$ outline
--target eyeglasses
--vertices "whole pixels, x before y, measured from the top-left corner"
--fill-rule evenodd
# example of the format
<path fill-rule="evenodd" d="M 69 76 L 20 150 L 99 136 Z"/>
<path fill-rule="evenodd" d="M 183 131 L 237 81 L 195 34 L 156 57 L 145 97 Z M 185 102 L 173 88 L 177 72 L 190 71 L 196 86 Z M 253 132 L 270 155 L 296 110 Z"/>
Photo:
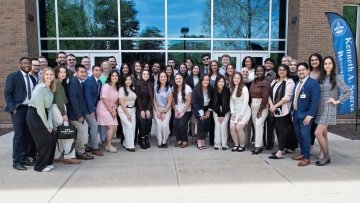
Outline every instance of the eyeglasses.
<path fill-rule="evenodd" d="M 210 59 L 209 58 L 204 58 L 201 60 L 205 61 Z"/>

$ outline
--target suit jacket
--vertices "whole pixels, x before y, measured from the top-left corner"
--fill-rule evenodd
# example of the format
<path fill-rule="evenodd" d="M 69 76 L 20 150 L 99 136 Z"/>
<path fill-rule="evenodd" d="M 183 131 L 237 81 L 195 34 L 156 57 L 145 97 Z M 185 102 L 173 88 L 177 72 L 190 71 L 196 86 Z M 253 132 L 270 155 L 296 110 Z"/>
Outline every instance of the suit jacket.
<path fill-rule="evenodd" d="M 4 95 L 6 103 L 5 111 L 10 113 L 17 109 L 17 107 L 21 105 L 25 100 L 27 96 L 26 84 L 25 83 L 24 77 L 21 71 L 19 70 L 17 71 L 9 74 L 7 77 L 4 90 Z M 36 85 L 36 79 L 32 76 L 29 74 L 32 83 L 34 88 Z"/>
<path fill-rule="evenodd" d="M 89 77 L 84 81 L 83 86 L 85 97 L 89 113 L 95 113 L 96 111 L 96 106 L 100 98 L 100 92 L 102 85 L 100 79 L 98 82 L 100 86 L 99 91 L 98 90 L 98 85 L 96 81 L 96 79 L 93 75 Z"/>
<path fill-rule="evenodd" d="M 200 81 L 195 87 L 193 90 L 192 94 L 191 107 L 192 113 L 196 116 L 200 116 L 199 110 L 203 110 L 205 114 L 204 107 L 204 96 L 200 90 L 201 86 L 201 85 Z M 212 103 L 213 93 L 213 88 L 209 85 L 208 93 L 210 100 L 208 107 L 208 109 L 211 109 L 213 105 Z"/>
<path fill-rule="evenodd" d="M 89 114 L 89 112 L 86 101 L 84 91 L 82 87 L 78 78 L 76 77 L 72 77 L 69 82 L 68 87 L 68 95 L 69 93 L 68 101 L 69 101 L 67 105 L 68 115 L 69 120 L 78 120 L 82 117 L 83 117 L 87 114 Z"/>
<path fill-rule="evenodd" d="M 200 70 L 199 75 L 200 77 L 205 74 L 205 67 L 203 66 L 199 68 L 201 69 Z M 209 65 L 207 74 L 210 75 L 210 70 L 211 72 L 210 66 L 211 65 Z"/>
<path fill-rule="evenodd" d="M 297 102 L 297 116 L 299 119 L 303 119 L 307 116 L 310 116 L 314 118 L 316 115 L 320 99 L 320 88 L 319 83 L 315 80 L 309 77 L 308 78 L 301 88 L 299 96 Z M 293 93 L 293 101 L 294 101 L 296 94 L 296 88 L 299 82 L 297 82 Z M 300 96 L 301 95 L 305 95 L 305 98 Z"/>
<path fill-rule="evenodd" d="M 193 89 L 194 89 L 195 86 L 193 78 L 194 78 L 192 74 L 188 76 L 185 80 L 186 84 L 190 86 L 192 90 Z M 199 81 L 200 79 L 200 74 L 199 76 Z"/>

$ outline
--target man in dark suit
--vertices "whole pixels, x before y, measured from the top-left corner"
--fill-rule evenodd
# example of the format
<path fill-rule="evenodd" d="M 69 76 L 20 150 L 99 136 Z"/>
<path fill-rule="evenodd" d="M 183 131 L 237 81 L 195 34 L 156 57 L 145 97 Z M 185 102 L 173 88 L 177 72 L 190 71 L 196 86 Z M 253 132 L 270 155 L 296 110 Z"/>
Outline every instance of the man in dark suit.
<path fill-rule="evenodd" d="M 298 166 L 306 166 L 310 164 L 310 157 L 311 135 L 311 127 L 318 108 L 319 101 L 320 97 L 320 88 L 319 83 L 315 80 L 309 77 L 310 70 L 309 69 L 309 65 L 306 63 L 299 63 L 297 66 L 299 80 L 296 85 L 293 96 L 293 106 L 294 110 L 293 117 L 293 122 L 296 134 L 300 145 L 301 150 L 301 154 L 292 158 L 299 161 Z"/>
<path fill-rule="evenodd" d="M 86 101 L 89 114 L 86 114 L 85 117 L 86 120 L 89 125 L 89 138 L 87 148 L 89 148 L 92 153 L 93 154 L 99 156 L 103 156 L 103 154 L 99 149 L 98 145 L 100 141 L 100 139 L 98 135 L 98 126 L 95 113 L 96 113 L 96 106 L 100 98 L 101 85 L 101 81 L 99 79 L 102 73 L 102 70 L 100 66 L 94 65 L 92 68 L 92 76 L 89 77 L 85 80 L 83 85 L 85 96 Z"/>
<path fill-rule="evenodd" d="M 14 72 L 8 75 L 5 85 L 4 94 L 5 99 L 6 103 L 5 111 L 10 113 L 13 125 L 14 132 L 13 143 L 13 168 L 19 170 L 24 170 L 28 169 L 23 165 L 33 166 L 35 163 L 36 147 L 27 125 L 26 121 L 26 117 L 28 106 L 31 96 L 32 91 L 36 84 L 36 80 L 29 73 L 31 70 L 31 61 L 28 57 L 24 57 L 20 59 L 20 65 L 19 63 L 20 70 Z"/>
<path fill-rule="evenodd" d="M 200 75 L 209 74 L 210 74 L 210 55 L 208 54 L 203 54 L 201 57 L 203 65 L 204 66 L 200 67 Z"/>
<path fill-rule="evenodd" d="M 68 117 L 69 121 L 77 128 L 77 135 L 75 151 L 76 149 L 76 155 L 78 159 L 89 160 L 94 159 L 94 156 L 88 155 L 85 151 L 85 142 L 84 123 L 85 117 L 89 112 L 87 105 L 83 88 L 83 83 L 86 76 L 86 69 L 83 65 L 79 65 L 75 67 L 75 76 L 70 79 L 68 86 L 68 105 L 67 103 Z"/>

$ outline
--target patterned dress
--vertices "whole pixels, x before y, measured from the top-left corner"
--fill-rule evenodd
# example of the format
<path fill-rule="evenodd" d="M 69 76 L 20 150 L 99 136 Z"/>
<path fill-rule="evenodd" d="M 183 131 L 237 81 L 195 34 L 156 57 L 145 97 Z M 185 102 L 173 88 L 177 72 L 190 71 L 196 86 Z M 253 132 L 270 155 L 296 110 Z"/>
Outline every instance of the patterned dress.
<path fill-rule="evenodd" d="M 336 105 L 332 103 L 326 103 L 326 100 L 331 97 L 333 97 L 336 101 L 338 98 L 340 102 L 343 102 L 349 98 L 351 94 L 351 90 L 350 89 L 345 83 L 342 76 L 340 75 L 336 75 L 336 85 L 334 89 L 331 89 L 332 86 L 330 82 L 330 76 L 326 75 L 323 82 L 320 85 L 321 90 L 320 101 L 318 108 L 317 115 L 315 119 L 315 123 L 318 124 L 332 125 L 336 125 L 336 123 L 337 105 Z M 338 96 L 338 90 L 342 91 L 342 95 Z"/>

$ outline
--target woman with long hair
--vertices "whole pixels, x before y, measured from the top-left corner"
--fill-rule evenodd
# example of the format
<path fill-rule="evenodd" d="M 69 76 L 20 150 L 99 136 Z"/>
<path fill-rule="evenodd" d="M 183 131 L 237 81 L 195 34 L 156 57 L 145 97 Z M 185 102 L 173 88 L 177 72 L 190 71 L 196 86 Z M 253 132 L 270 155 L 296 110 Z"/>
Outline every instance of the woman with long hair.
<path fill-rule="evenodd" d="M 142 74 L 141 76 L 142 68 L 141 63 L 139 61 L 135 61 L 133 64 L 132 69 L 133 78 L 135 82 L 134 85 L 136 86 L 138 81 L 142 80 L 141 79 Z"/>
<path fill-rule="evenodd" d="M 180 74 L 176 74 L 174 86 L 172 88 L 173 95 L 173 99 L 172 106 L 174 111 L 173 128 L 173 132 L 176 137 L 177 142 L 175 146 L 176 147 L 184 148 L 188 146 L 188 138 L 187 134 L 188 130 L 188 122 L 191 116 L 191 101 L 192 89 L 187 85 L 185 83 L 183 76 Z"/>
<path fill-rule="evenodd" d="M 188 78 L 187 67 L 185 63 L 183 63 L 179 65 L 179 72 L 184 78 L 186 81 L 187 76 Z"/>
<path fill-rule="evenodd" d="M 120 72 L 120 76 L 121 80 L 125 78 L 127 76 L 132 74 L 131 70 L 128 65 L 127 63 L 123 63 L 122 65 L 121 63 L 119 74 Z"/>
<path fill-rule="evenodd" d="M 219 74 L 219 69 L 220 67 L 218 61 L 214 60 L 213 59 L 210 63 L 210 72 L 209 76 L 210 82 L 210 86 L 213 88 L 215 88 L 215 83 L 216 79 Z"/>
<path fill-rule="evenodd" d="M 152 123 L 152 118 L 153 118 L 152 114 L 153 108 L 153 85 L 150 80 L 150 75 L 149 71 L 145 70 L 144 69 L 141 73 L 141 79 L 137 84 L 136 89 L 135 87 L 137 98 L 137 105 L 138 103 L 137 113 L 140 123 L 140 133 L 138 138 L 140 143 L 140 148 L 145 149 L 150 148 L 150 142 L 149 140 Z"/>
<path fill-rule="evenodd" d="M 174 73 L 173 67 L 171 65 L 167 65 L 165 68 L 165 73 L 167 74 L 169 86 L 172 87 L 174 86 L 175 80 L 173 72 Z"/>
<path fill-rule="evenodd" d="M 255 69 L 255 73 L 256 77 L 251 84 L 249 93 L 251 98 L 252 121 L 254 125 L 255 133 L 255 147 L 252 151 L 252 154 L 258 154 L 262 152 L 263 148 L 263 131 L 264 123 L 268 115 L 268 104 L 269 90 L 270 86 L 269 82 L 265 77 L 265 67 L 259 64 Z"/>
<path fill-rule="evenodd" d="M 254 59 L 250 56 L 246 56 L 243 60 L 242 63 L 242 67 L 246 67 L 247 68 L 249 73 L 247 79 L 246 83 L 248 83 L 252 82 L 255 78 L 255 70 L 256 64 Z"/>
<path fill-rule="evenodd" d="M 123 131 L 125 144 L 124 145 L 127 151 L 131 152 L 135 152 L 134 141 L 135 143 L 135 139 L 136 117 L 136 109 L 135 104 L 137 96 L 136 97 L 135 89 L 133 86 L 133 81 L 131 75 L 127 75 L 123 80 L 122 86 L 119 90 L 119 101 L 118 114 L 120 118 Z"/>
<path fill-rule="evenodd" d="M 214 146 L 215 150 L 221 149 L 226 151 L 228 147 L 227 143 L 228 135 L 228 123 L 230 115 L 230 91 L 228 87 L 226 85 L 226 80 L 224 76 L 220 75 L 219 75 L 216 80 L 216 86 L 214 90 L 214 92 L 211 99 L 212 100 L 212 104 L 213 116 L 215 125 L 214 134 L 215 137 L 214 142 Z"/>
<path fill-rule="evenodd" d="M 191 73 L 187 78 L 186 80 L 186 84 L 190 86 L 192 90 L 197 85 L 200 79 L 200 67 L 196 64 L 195 64 L 192 66 Z M 192 143 L 194 144 L 197 143 L 196 127 L 198 121 L 194 115 L 193 113 L 190 120 L 190 127 L 192 139 Z"/>
<path fill-rule="evenodd" d="M 63 124 L 65 125 L 69 125 L 69 121 L 67 116 L 66 105 L 68 102 L 67 98 L 65 94 L 65 90 L 62 82 L 67 79 L 66 72 L 66 67 L 61 65 L 54 68 L 55 80 L 56 88 L 54 94 L 54 98 L 52 107 L 53 115 L 53 125 L 54 129 Z M 56 149 L 54 162 L 62 161 L 65 164 L 78 164 L 82 162 L 76 158 L 75 149 L 71 150 L 72 144 L 74 143 L 74 139 L 58 139 L 58 151 Z"/>
<path fill-rule="evenodd" d="M 315 163 L 318 166 L 322 166 L 327 164 L 331 162 L 329 154 L 329 147 L 327 135 L 327 131 L 328 125 L 336 125 L 337 104 L 341 103 L 350 98 L 351 94 L 351 90 L 345 83 L 343 77 L 336 73 L 336 64 L 334 58 L 330 56 L 326 56 L 323 61 L 323 65 L 320 70 L 320 88 L 321 92 L 320 101 L 315 122 L 317 125 L 315 132 L 315 135 L 319 142 L 321 149 L 325 156 Z M 339 90 L 344 94 L 338 96 Z"/>
<path fill-rule="evenodd" d="M 289 67 L 285 64 L 281 64 L 278 68 L 276 75 L 276 79 L 271 83 L 270 92 L 270 96 L 268 100 L 270 111 L 274 118 L 275 129 L 277 137 L 279 143 L 277 152 L 273 153 L 274 154 L 268 158 L 272 159 L 282 159 L 285 152 L 285 147 L 290 127 L 288 127 L 293 125 L 291 117 L 291 111 L 292 97 L 295 85 L 294 81 L 290 77 L 290 72 Z"/>
<path fill-rule="evenodd" d="M 105 85 L 102 86 L 100 95 L 100 99 L 97 105 L 96 112 L 98 125 L 107 128 L 105 148 L 108 152 L 116 153 L 117 149 L 112 144 L 112 140 L 116 132 L 118 123 L 116 110 L 118 106 L 118 99 L 120 83 L 120 76 L 118 72 L 114 69 L 109 72 Z"/>
<path fill-rule="evenodd" d="M 226 66 L 226 70 L 225 77 L 227 89 L 228 87 L 231 92 L 233 88 L 232 84 L 233 86 L 233 81 L 232 81 L 235 71 L 235 66 L 233 64 L 229 64 Z"/>
<path fill-rule="evenodd" d="M 235 71 L 233 78 L 233 90 L 231 91 L 230 104 L 230 111 L 231 115 L 230 120 L 230 131 L 232 138 L 234 142 L 234 146 L 231 151 L 234 152 L 236 151 L 241 152 L 245 150 L 246 146 L 246 138 L 244 130 L 245 125 L 249 121 L 251 114 L 251 110 L 249 106 L 249 95 L 248 88 L 244 84 L 243 78 L 241 73 Z"/>
<path fill-rule="evenodd" d="M 26 117 L 26 121 L 37 148 L 38 156 L 35 163 L 34 170 L 40 172 L 46 172 L 50 171 L 54 169 L 53 163 L 56 144 L 56 138 L 53 132 L 52 105 L 53 103 L 54 93 L 56 89 L 55 79 L 55 74 L 52 68 L 44 68 L 41 80 L 43 82 L 36 86 L 32 92 L 32 96 L 30 100 L 29 105 L 28 111 Z"/>
<path fill-rule="evenodd" d="M 290 78 L 293 79 L 294 83 L 296 83 L 299 79 L 297 72 L 297 67 L 298 61 L 295 59 L 291 59 L 289 66 L 288 64 L 290 73 Z"/>
<path fill-rule="evenodd" d="M 169 126 L 171 115 L 171 111 L 172 97 L 171 88 L 169 87 L 166 73 L 162 71 L 158 76 L 157 83 L 154 88 L 154 114 L 156 129 L 156 134 L 158 142 L 158 148 L 167 148 L 167 143 L 170 132 Z"/>
<path fill-rule="evenodd" d="M 213 92 L 213 89 L 210 84 L 210 76 L 205 74 L 206 75 L 202 76 L 199 82 L 195 87 L 193 90 L 192 97 L 192 101 L 191 105 L 192 113 L 194 114 L 198 121 L 198 130 L 197 128 L 198 133 L 198 137 L 197 146 L 199 150 L 202 150 L 206 148 L 205 144 L 205 140 L 209 131 L 210 126 L 210 122 L 211 116 L 210 118 L 212 104 L 212 100 L 211 100 Z"/>
<path fill-rule="evenodd" d="M 103 60 L 105 61 L 102 61 L 101 66 L 102 72 L 103 70 L 102 74 L 99 79 L 101 82 L 103 86 L 105 84 L 109 74 L 111 70 L 109 62 L 107 60 Z"/>

